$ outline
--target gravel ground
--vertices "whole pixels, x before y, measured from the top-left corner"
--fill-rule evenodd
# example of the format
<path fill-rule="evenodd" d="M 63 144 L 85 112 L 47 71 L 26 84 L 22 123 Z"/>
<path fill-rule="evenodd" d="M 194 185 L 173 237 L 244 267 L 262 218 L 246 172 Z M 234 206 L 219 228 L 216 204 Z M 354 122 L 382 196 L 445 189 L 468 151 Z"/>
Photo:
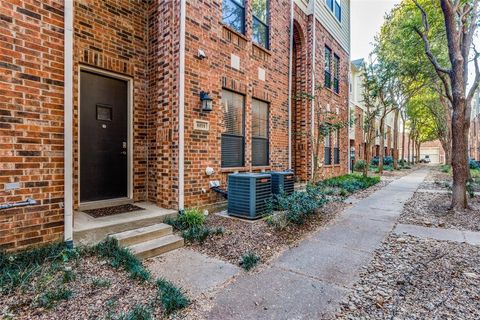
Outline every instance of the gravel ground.
<path fill-rule="evenodd" d="M 469 199 L 470 208 L 463 212 L 449 210 L 451 199 L 451 194 L 437 193 L 416 192 L 412 198 L 405 204 L 403 212 L 399 219 L 399 223 L 419 225 L 429 227 L 450 228 L 462 230 L 480 231 L 480 197 Z"/>
<path fill-rule="evenodd" d="M 289 224 L 285 230 L 279 231 L 269 225 L 263 220 L 251 222 L 229 217 L 224 217 L 214 214 L 209 215 L 207 219 L 206 225 L 210 227 L 223 227 L 225 231 L 223 235 L 210 237 L 202 244 L 190 244 L 189 246 L 193 249 L 211 256 L 216 257 L 234 264 L 238 264 L 242 255 L 248 251 L 252 251 L 258 254 L 261 258 L 263 263 L 267 262 L 274 256 L 275 256 L 285 249 L 298 243 L 302 238 L 333 220 L 348 204 L 341 202 L 330 202 L 320 209 L 318 213 L 309 217 L 303 225 L 297 225 Z"/>
<path fill-rule="evenodd" d="M 343 303 L 335 318 L 342 319 L 480 319 L 480 263 L 480 251 L 478 247 L 472 245 L 391 235 L 376 252 L 373 261 L 365 267 L 360 280 L 355 284 L 348 297 Z"/>
<path fill-rule="evenodd" d="M 75 279 L 64 286 L 73 292 L 73 296 L 68 300 L 63 300 L 59 302 L 51 309 L 37 307 L 35 299 L 46 292 L 23 291 L 18 290 L 8 295 L 0 295 L 0 319 L 105 319 L 110 317 L 118 317 L 122 312 L 126 313 L 138 304 L 146 304 L 155 299 L 157 294 L 154 284 L 138 282 L 130 279 L 127 273 L 121 270 L 114 270 L 104 262 L 94 257 L 84 257 L 79 259 L 77 263 L 70 266 L 75 275 Z M 50 280 L 57 278 L 60 274 L 46 274 L 41 279 L 37 278 L 32 281 L 33 286 L 36 281 L 44 281 L 48 278 L 51 283 L 50 290 L 58 288 L 58 282 Z M 158 318 L 162 318 L 162 309 L 160 303 L 155 303 L 152 312 Z"/>

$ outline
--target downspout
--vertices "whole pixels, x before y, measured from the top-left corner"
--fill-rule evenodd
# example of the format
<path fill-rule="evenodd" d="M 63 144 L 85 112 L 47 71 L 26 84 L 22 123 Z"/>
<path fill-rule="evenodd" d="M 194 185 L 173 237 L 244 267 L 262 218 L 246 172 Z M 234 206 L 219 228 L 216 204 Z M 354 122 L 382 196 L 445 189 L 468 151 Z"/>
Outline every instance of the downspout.
<path fill-rule="evenodd" d="M 294 0 L 291 0 L 290 3 L 290 36 L 289 41 L 290 45 L 289 50 L 289 68 L 288 91 L 288 169 L 291 170 L 292 168 L 292 91 L 293 83 L 292 85 L 293 65 L 293 43 L 294 21 Z"/>
<path fill-rule="evenodd" d="M 315 64 L 316 54 L 316 20 L 315 5 L 316 1 L 311 1 L 311 10 L 313 19 L 312 40 L 312 58 L 311 79 L 312 83 L 311 84 L 311 93 L 312 97 L 315 97 L 315 67 L 316 63 Z M 311 133 L 312 141 L 315 134 L 315 99 L 311 99 Z M 311 147 L 311 174 L 312 180 L 314 177 L 314 155 L 313 144 Z"/>
<path fill-rule="evenodd" d="M 65 0 L 64 3 L 64 241 L 68 247 L 73 247 L 73 124 L 73 36 L 73 21 L 74 13 L 73 0 Z"/>
<path fill-rule="evenodd" d="M 185 127 L 184 123 L 185 107 L 185 43 L 186 21 L 186 0 L 180 0 L 180 24 L 179 63 L 179 117 L 178 121 L 179 129 L 179 139 L 178 176 L 178 208 L 180 213 L 182 213 L 184 209 L 184 131 Z"/>

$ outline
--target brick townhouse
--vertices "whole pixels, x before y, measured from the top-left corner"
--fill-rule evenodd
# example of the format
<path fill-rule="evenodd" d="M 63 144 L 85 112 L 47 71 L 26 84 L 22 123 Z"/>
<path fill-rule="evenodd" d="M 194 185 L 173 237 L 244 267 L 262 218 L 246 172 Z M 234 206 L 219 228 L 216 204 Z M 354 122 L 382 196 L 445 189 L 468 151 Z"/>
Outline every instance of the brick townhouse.
<path fill-rule="evenodd" d="M 312 93 L 318 85 L 323 87 L 317 100 L 340 121 L 347 121 L 350 33 L 349 0 L 173 0 L 80 0 L 5 0 L 0 3 L 0 206 L 0 249 L 11 250 L 62 240 L 71 242 L 78 213 L 89 204 L 109 206 L 116 203 L 147 202 L 159 207 L 180 210 L 187 207 L 211 205 L 223 201 L 221 196 L 210 189 L 210 181 L 217 181 L 225 189 L 228 173 L 294 169 L 299 181 L 309 180 L 312 168 L 312 150 L 307 132 L 316 129 L 313 102 L 295 98 L 301 93 Z M 348 128 L 343 128 L 325 138 L 323 176 L 340 175 L 348 171 Z M 34 200 L 19 207 L 8 206 L 28 199 Z"/>
<path fill-rule="evenodd" d="M 349 79 L 350 83 L 349 90 L 349 106 L 350 118 L 349 143 L 352 166 L 357 159 L 365 159 L 366 139 L 366 134 L 364 128 L 365 119 L 367 110 L 363 100 L 363 85 L 364 81 L 363 70 L 364 59 L 351 60 L 351 65 Z M 389 112 L 386 117 L 385 122 L 385 135 L 384 140 L 385 156 L 393 156 L 394 148 L 394 125 L 395 119 L 394 112 Z M 376 129 L 375 139 L 372 143 L 371 156 L 379 156 L 380 152 L 380 120 L 378 116 L 375 122 Z M 402 122 L 399 117 L 398 128 L 402 128 Z M 399 158 L 402 156 L 399 152 Z"/>

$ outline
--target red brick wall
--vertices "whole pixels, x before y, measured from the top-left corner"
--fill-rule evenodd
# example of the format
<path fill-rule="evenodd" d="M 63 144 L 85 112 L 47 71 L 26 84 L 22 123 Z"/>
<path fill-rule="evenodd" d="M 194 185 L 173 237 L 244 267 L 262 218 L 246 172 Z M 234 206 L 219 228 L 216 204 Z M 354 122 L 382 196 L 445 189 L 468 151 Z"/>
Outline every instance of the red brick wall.
<path fill-rule="evenodd" d="M 27 246 L 61 239 L 63 234 L 63 210 L 61 206 L 63 199 L 63 7 L 63 1 L 45 0 L 41 2 L 32 0 L 19 1 L 15 0 L 2 0 L 0 4 L 0 173 L 0 204 L 23 200 L 30 197 L 38 201 L 37 205 L 24 208 L 2 210 L 0 216 L 0 250 L 19 249 Z M 6 192 L 6 183 L 19 182 L 20 189 Z"/>
<path fill-rule="evenodd" d="M 148 200 L 157 203 L 160 207 L 176 208 L 178 204 L 178 95 L 179 33 L 179 1 L 169 1 L 155 0 L 150 3 L 148 28 L 149 32 L 148 86 L 149 92 L 148 97 L 149 105 L 148 130 L 148 142 L 149 146 L 148 159 L 149 166 L 148 173 Z"/>
<path fill-rule="evenodd" d="M 350 64 L 349 55 L 323 26 L 319 21 L 316 21 L 316 59 L 315 72 L 316 86 L 320 85 L 323 86 L 325 79 L 324 69 L 325 61 L 325 46 L 328 46 L 332 51 L 332 67 L 334 54 L 340 57 L 340 65 L 339 94 L 335 93 L 332 89 L 324 88 L 320 92 L 319 98 L 321 106 L 333 113 L 335 119 L 333 121 L 339 123 L 343 123 L 344 127 L 340 131 L 340 164 L 332 164 L 331 166 L 325 166 L 321 176 L 326 178 L 348 173 L 348 170 L 348 116 L 348 108 L 349 104 L 348 100 L 349 86 L 349 68 Z M 332 140 L 332 153 L 331 158 L 333 163 L 333 148 L 334 144 Z M 332 87 L 333 89 L 333 72 L 332 74 Z M 320 158 L 323 159 L 323 151 Z"/>
<path fill-rule="evenodd" d="M 147 118 L 150 114 L 147 101 L 147 69 L 148 47 L 148 22 L 149 6 L 147 1 L 137 0 L 88 0 L 84 1 L 75 1 L 74 14 L 74 148 L 74 190 L 75 208 L 79 203 L 79 181 L 78 126 L 79 108 L 78 101 L 79 69 L 81 65 L 88 66 L 133 78 L 133 199 L 138 201 L 147 199 L 147 167 L 148 161 Z"/>

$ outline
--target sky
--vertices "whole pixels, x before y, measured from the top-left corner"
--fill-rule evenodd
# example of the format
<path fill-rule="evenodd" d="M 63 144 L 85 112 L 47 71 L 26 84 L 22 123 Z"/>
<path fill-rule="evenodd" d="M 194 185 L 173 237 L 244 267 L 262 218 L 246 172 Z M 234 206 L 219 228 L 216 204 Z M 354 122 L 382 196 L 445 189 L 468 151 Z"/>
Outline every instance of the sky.
<path fill-rule="evenodd" d="M 352 60 L 360 58 L 367 58 L 373 48 L 372 44 L 375 36 L 380 30 L 380 28 L 384 21 L 384 15 L 390 11 L 401 0 L 351 0 L 351 56 Z"/>
<path fill-rule="evenodd" d="M 354 60 L 361 58 L 367 58 L 373 49 L 373 45 L 374 37 L 378 34 L 383 23 L 385 14 L 389 12 L 397 4 L 401 2 L 400 0 L 351 0 L 351 59 Z M 472 63 L 469 69 L 469 76 L 471 82 L 474 77 L 474 67 Z M 477 34 L 475 41 L 477 48 L 480 48 L 480 38 Z"/>

